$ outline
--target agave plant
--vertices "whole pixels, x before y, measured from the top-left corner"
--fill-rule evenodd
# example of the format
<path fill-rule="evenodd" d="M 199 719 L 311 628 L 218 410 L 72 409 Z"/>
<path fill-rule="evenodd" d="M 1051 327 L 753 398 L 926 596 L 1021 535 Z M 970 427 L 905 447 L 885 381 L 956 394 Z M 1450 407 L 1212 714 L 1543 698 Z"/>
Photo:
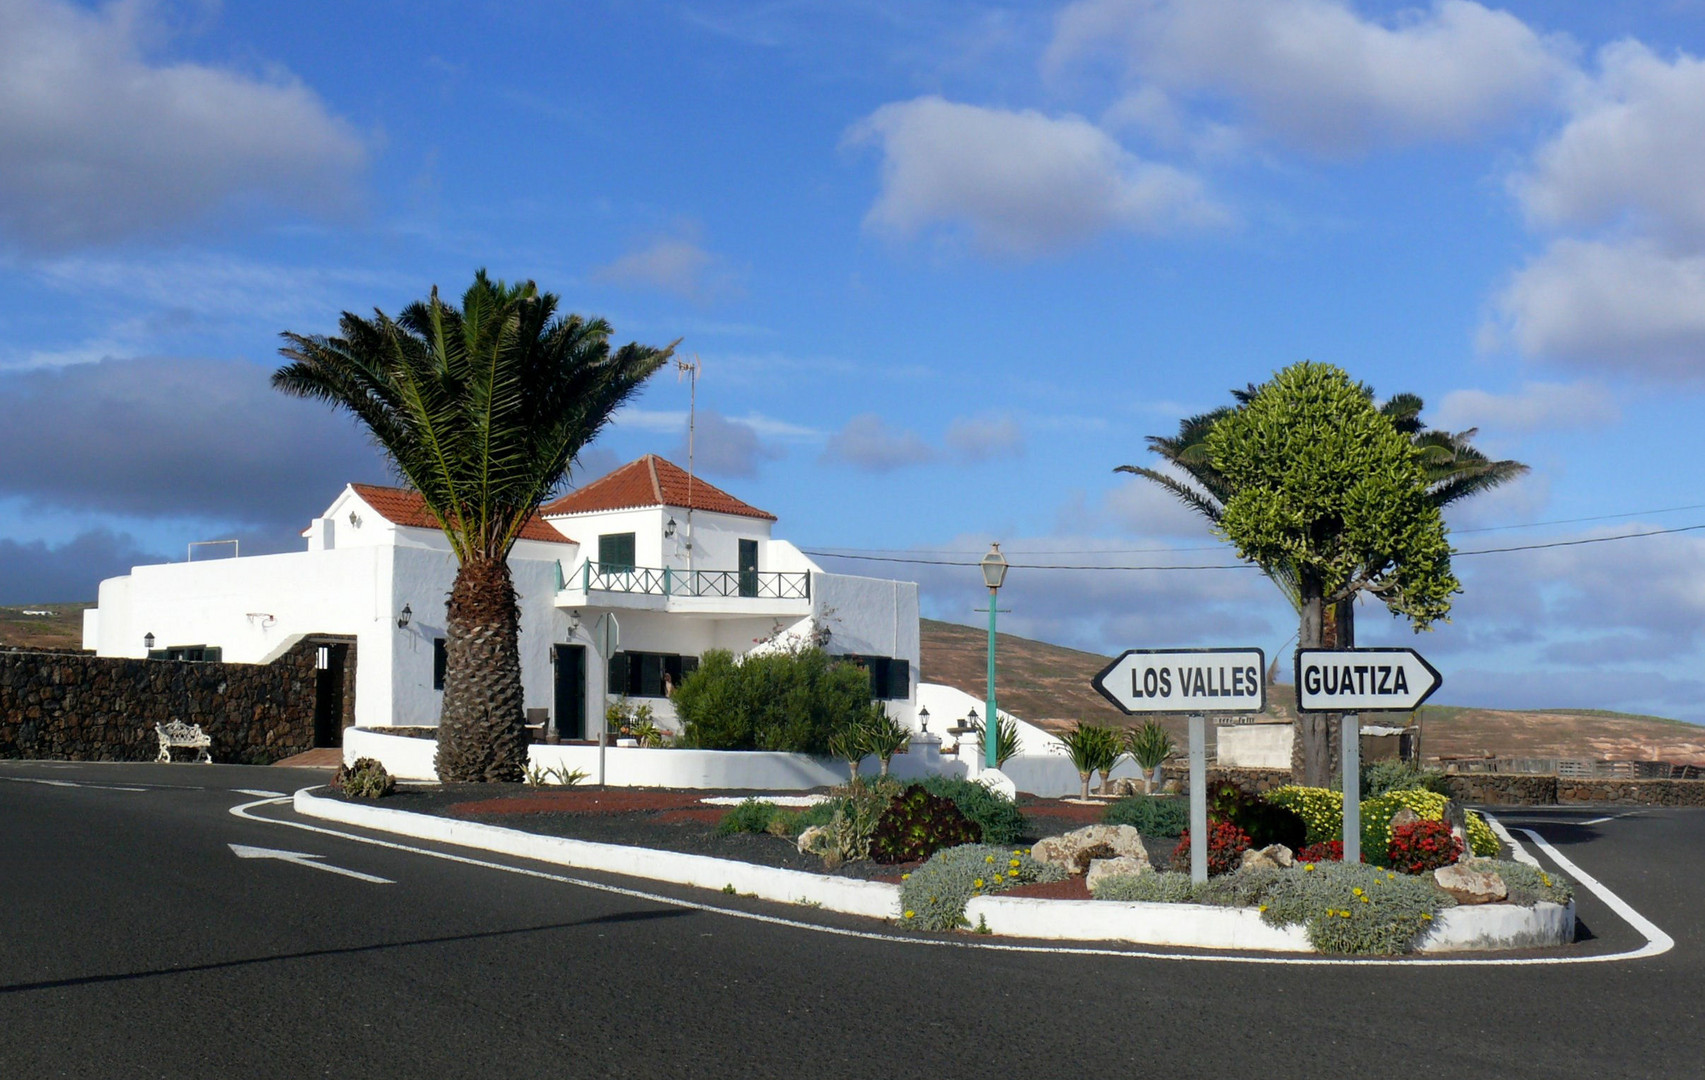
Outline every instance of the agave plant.
<path fill-rule="evenodd" d="M 1102 774 L 1104 786 L 1112 769 L 1123 754 L 1120 735 L 1114 728 L 1080 721 L 1060 736 L 1066 747 L 1066 751 L 1079 775 L 1081 783 L 1080 798 L 1088 799 L 1090 777 L 1098 771 Z"/>
<path fill-rule="evenodd" d="M 1130 729 L 1125 732 L 1125 749 L 1142 770 L 1145 793 L 1151 790 L 1153 773 L 1174 753 L 1176 747 L 1170 735 L 1163 726 L 1150 718 L 1137 728 Z"/>
<path fill-rule="evenodd" d="M 1000 716 L 997 727 L 995 763 L 997 768 L 1003 767 L 1007 761 L 1017 753 L 1019 748 L 1017 722 L 1009 716 Z M 976 737 L 978 746 L 978 761 L 986 761 L 986 724 L 978 728 Z"/>
<path fill-rule="evenodd" d="M 864 730 L 864 750 L 878 757 L 880 764 L 880 776 L 888 776 L 892 756 L 908 749 L 912 735 L 910 731 L 889 715 L 880 703 L 873 703 L 866 721 L 860 725 Z"/>

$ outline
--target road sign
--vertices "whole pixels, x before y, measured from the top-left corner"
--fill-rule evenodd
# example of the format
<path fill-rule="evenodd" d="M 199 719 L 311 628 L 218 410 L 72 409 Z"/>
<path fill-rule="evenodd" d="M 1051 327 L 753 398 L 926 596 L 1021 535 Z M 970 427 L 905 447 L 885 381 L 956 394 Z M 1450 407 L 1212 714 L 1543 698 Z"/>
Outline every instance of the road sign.
<path fill-rule="evenodd" d="M 618 650 L 620 643 L 620 626 L 614 613 L 604 613 L 596 620 L 592 632 L 592 638 L 595 649 L 603 659 L 608 660 Z"/>
<path fill-rule="evenodd" d="M 353 878 L 375 884 L 393 884 L 392 880 L 316 861 L 324 857 L 319 855 L 276 849 L 270 849 L 232 843 L 227 846 L 239 859 L 273 859 Z"/>
<path fill-rule="evenodd" d="M 1295 673 L 1299 710 L 1310 712 L 1347 712 L 1408 711 L 1422 704 L 1443 682 L 1440 673 L 1411 648 L 1372 648 L 1347 650 L 1297 650 Z"/>
<path fill-rule="evenodd" d="M 1127 651 L 1096 676 L 1092 685 L 1125 713 L 1205 713 L 1260 712 L 1265 705 L 1264 654 L 1259 648 L 1237 649 L 1160 649 Z"/>

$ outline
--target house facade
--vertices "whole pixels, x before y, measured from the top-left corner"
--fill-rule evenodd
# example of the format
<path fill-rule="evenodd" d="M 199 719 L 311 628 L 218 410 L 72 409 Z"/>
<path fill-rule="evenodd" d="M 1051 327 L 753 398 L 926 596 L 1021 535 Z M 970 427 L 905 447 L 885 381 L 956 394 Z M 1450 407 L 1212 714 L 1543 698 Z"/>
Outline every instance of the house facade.
<path fill-rule="evenodd" d="M 647 455 L 543 507 L 518 539 L 509 561 L 519 600 L 522 677 L 529 720 L 560 740 L 594 738 L 607 701 L 650 706 L 660 727 L 678 728 L 668 694 L 710 648 L 741 653 L 819 640 L 830 653 L 854 657 L 871 672 L 873 688 L 894 717 L 915 728 L 920 635 L 916 584 L 827 573 L 791 543 L 772 535 L 777 519 L 655 455 Z M 101 582 L 98 606 L 85 613 L 84 646 L 102 656 L 268 663 L 307 637 L 321 640 L 328 685 L 353 666 L 354 708 L 340 714 L 363 727 L 436 725 L 442 698 L 444 611 L 457 566 L 448 543 L 419 495 L 400 489 L 351 483 L 305 531 L 306 549 L 295 553 L 134 567 L 130 574 Z M 600 656 L 593 632 L 608 614 L 619 628 L 613 655 Z M 324 745 L 337 745 L 342 730 L 327 730 Z"/>

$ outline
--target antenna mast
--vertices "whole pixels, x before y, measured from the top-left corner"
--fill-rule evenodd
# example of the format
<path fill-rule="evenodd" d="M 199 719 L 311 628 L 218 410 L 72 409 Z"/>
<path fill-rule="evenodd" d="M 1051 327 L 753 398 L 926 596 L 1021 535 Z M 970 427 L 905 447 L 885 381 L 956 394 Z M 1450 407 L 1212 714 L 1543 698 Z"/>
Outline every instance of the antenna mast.
<path fill-rule="evenodd" d="M 696 424 L 696 384 L 702 367 L 699 357 L 695 352 L 691 361 L 676 359 L 677 380 L 686 379 L 689 383 L 690 398 L 688 444 L 687 536 L 688 567 L 690 571 L 693 564 L 693 522 L 695 469 L 694 465 Z"/>

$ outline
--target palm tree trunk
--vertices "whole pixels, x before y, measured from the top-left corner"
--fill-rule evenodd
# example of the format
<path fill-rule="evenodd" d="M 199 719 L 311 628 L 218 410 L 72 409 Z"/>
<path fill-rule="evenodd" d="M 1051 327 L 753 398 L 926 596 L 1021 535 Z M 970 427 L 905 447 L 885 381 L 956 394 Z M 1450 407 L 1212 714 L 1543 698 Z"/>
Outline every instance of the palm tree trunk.
<path fill-rule="evenodd" d="M 436 764 L 441 782 L 517 781 L 523 778 L 527 754 L 520 661 L 518 649 L 519 608 L 507 560 L 468 561 L 459 567 L 448 604 L 445 679 Z"/>
<path fill-rule="evenodd" d="M 1293 745 L 1292 771 L 1298 782 L 1309 787 L 1328 787 L 1331 779 L 1330 738 L 1327 717 L 1319 713 L 1305 713 L 1298 710 Z M 1303 568 L 1299 574 L 1299 590 L 1302 603 L 1298 639 L 1300 649 L 1321 648 L 1325 608 L 1322 585 L 1317 572 Z"/>
<path fill-rule="evenodd" d="M 1080 772 L 1080 779 L 1081 783 L 1080 794 L 1080 800 L 1087 800 L 1089 796 L 1089 791 L 1091 772 Z"/>

